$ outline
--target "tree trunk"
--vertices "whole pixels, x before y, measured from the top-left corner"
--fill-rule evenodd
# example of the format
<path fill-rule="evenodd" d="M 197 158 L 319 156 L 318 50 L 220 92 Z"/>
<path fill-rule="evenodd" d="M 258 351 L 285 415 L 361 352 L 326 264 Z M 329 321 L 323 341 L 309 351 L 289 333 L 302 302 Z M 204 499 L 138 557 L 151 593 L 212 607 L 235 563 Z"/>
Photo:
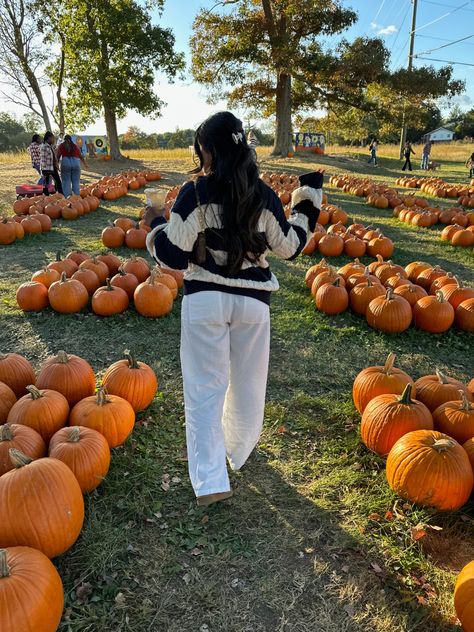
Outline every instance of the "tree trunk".
<path fill-rule="evenodd" d="M 276 125 L 275 140 L 272 155 L 278 155 L 285 156 L 293 150 L 292 125 L 291 114 L 292 110 L 291 91 L 291 75 L 280 73 L 278 76 L 276 92 Z"/>
<path fill-rule="evenodd" d="M 65 128 L 65 121 L 64 108 L 62 96 L 62 88 L 64 79 L 65 63 L 65 38 L 62 32 L 59 35 L 61 43 L 60 66 L 56 93 L 57 103 L 59 131 L 60 135 L 64 138 Z"/>
<path fill-rule="evenodd" d="M 116 117 L 116 113 L 111 107 L 104 103 L 104 116 L 109 148 L 109 153 L 112 160 L 123 160 L 123 156 L 120 151 L 117 129 Z"/>

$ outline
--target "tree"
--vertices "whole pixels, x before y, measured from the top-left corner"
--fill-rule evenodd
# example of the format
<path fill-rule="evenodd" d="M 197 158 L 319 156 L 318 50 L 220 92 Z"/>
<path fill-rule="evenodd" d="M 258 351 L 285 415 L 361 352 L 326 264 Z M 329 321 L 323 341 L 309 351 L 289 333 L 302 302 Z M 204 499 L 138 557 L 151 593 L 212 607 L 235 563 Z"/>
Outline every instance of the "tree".
<path fill-rule="evenodd" d="M 164 0 L 157 0 L 142 5 L 133 0 L 62 0 L 65 9 L 60 17 L 59 29 L 65 38 L 66 86 L 67 90 L 66 109 L 66 120 L 76 126 L 89 124 L 103 113 L 108 138 L 110 155 L 114 159 L 121 159 L 117 129 L 117 119 L 123 117 L 129 109 L 154 117 L 159 115 L 163 103 L 153 89 L 155 67 L 172 79 L 184 66 L 183 55 L 174 51 L 174 37 L 171 31 L 151 24 L 150 12 L 152 8 L 162 11 Z"/>

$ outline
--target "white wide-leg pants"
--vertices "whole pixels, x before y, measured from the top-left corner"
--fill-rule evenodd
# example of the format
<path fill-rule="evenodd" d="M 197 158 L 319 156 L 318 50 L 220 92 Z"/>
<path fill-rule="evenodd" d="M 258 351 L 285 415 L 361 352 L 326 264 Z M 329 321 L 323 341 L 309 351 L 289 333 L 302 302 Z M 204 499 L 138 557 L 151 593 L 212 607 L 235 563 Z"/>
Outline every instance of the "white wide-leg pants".
<path fill-rule="evenodd" d="M 262 429 L 269 356 L 270 332 L 269 306 L 263 302 L 253 298 L 216 291 L 204 291 L 184 296 L 182 303 L 181 344 L 181 360 L 184 390 L 188 463 L 190 479 L 196 496 L 228 491 L 230 487 L 226 464 L 226 456 L 232 469 L 237 470 L 242 467 L 257 443 Z"/>

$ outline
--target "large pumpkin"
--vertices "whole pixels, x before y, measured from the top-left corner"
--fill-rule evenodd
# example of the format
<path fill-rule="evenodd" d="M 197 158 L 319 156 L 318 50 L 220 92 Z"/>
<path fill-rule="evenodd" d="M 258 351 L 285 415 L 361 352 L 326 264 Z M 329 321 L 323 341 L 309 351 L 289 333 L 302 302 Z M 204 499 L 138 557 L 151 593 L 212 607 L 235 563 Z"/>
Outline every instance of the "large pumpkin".
<path fill-rule="evenodd" d="M 311 288 L 314 280 L 318 274 L 329 269 L 329 265 L 327 263 L 325 259 L 321 259 L 321 261 L 315 264 L 308 269 L 305 276 L 305 283 L 308 288 Z"/>
<path fill-rule="evenodd" d="M 128 294 L 129 300 L 133 299 L 134 292 L 136 288 L 139 284 L 138 279 L 132 273 L 127 273 L 120 267 L 117 274 L 111 279 L 111 285 L 122 289 Z"/>
<path fill-rule="evenodd" d="M 112 286 L 108 278 L 104 287 L 101 287 L 96 290 L 92 298 L 92 310 L 97 314 L 101 316 L 109 316 L 122 313 L 129 307 L 129 298 L 127 292 L 123 289 L 117 286 Z"/>
<path fill-rule="evenodd" d="M 394 294 L 392 289 L 388 288 L 385 296 L 380 296 L 373 299 L 368 305 L 366 315 L 367 322 L 372 328 L 389 333 L 399 333 L 404 331 L 410 326 L 412 318 L 412 310 L 410 304 L 402 297 Z"/>
<path fill-rule="evenodd" d="M 474 404 L 467 399 L 465 391 L 459 390 L 459 397 L 460 401 L 451 401 L 443 404 L 433 411 L 433 415 L 434 425 L 435 429 L 452 437 L 462 444 L 474 436 Z"/>
<path fill-rule="evenodd" d="M 10 458 L 9 451 L 12 448 L 19 450 L 27 456 L 34 460 L 42 457 L 46 455 L 46 445 L 40 434 L 26 425 L 12 424 L 8 424 L 0 425 L 0 476 L 14 468 Z"/>
<path fill-rule="evenodd" d="M 35 383 L 36 377 L 32 366 L 28 360 L 19 354 L 14 353 L 0 354 L 0 381 L 8 385 L 19 398 L 27 392 L 26 387 L 31 384 Z"/>
<path fill-rule="evenodd" d="M 91 428 L 76 426 L 63 428 L 56 433 L 52 438 L 49 445 L 49 456 L 58 459 L 67 465 L 75 475 L 83 493 L 88 493 L 94 490 L 101 484 L 107 473 L 110 465 L 110 449 L 106 438 L 99 432 Z"/>
<path fill-rule="evenodd" d="M 84 503 L 80 486 L 70 469 L 60 461 L 50 458 L 43 458 L 33 461 L 15 449 L 9 451 L 15 468 L 0 477 L 0 547 L 24 545 L 40 550 L 51 559 L 63 553 L 73 545 L 79 536 L 84 521 Z"/>
<path fill-rule="evenodd" d="M 415 326 L 420 329 L 432 333 L 441 333 L 447 331 L 452 325 L 454 321 L 455 313 L 453 306 L 449 302 L 444 299 L 442 292 L 438 290 L 435 295 L 426 296 L 418 300 L 413 309 L 413 317 Z"/>
<path fill-rule="evenodd" d="M 72 409 L 69 422 L 71 426 L 79 426 L 92 429 L 98 432 L 104 436 L 110 448 L 113 448 L 123 444 L 133 430 L 135 419 L 135 413 L 130 403 L 123 398 L 116 395 L 107 395 L 104 389 L 100 389 L 96 396 L 86 397 L 79 402 Z"/>
<path fill-rule="evenodd" d="M 371 366 L 364 369 L 356 376 L 353 385 L 352 393 L 354 404 L 359 413 L 363 412 L 370 401 L 375 397 L 385 394 L 393 394 L 398 395 L 402 394 L 408 384 L 412 384 L 411 396 L 415 396 L 416 390 L 413 386 L 413 380 L 407 373 L 393 366 L 396 358 L 396 354 L 390 353 L 387 358 L 384 366 Z"/>
<path fill-rule="evenodd" d="M 63 351 L 59 351 L 57 355 L 49 358 L 44 362 L 38 375 L 36 386 L 40 389 L 45 388 L 55 390 L 64 395 L 71 406 L 72 406 L 85 397 L 92 395 L 95 391 L 95 376 L 92 368 L 87 361 L 73 354 L 67 354 Z"/>
<path fill-rule="evenodd" d="M 136 311 L 143 316 L 152 318 L 164 316 L 172 310 L 173 304 L 173 296 L 171 291 L 168 287 L 157 280 L 155 274 L 151 274 L 147 280 L 139 284 L 135 290 L 134 295 L 134 303 Z"/>
<path fill-rule="evenodd" d="M 474 474 L 466 452 L 455 440 L 442 433 L 431 430 L 418 430 L 406 434 L 397 441 L 389 453 L 386 468 L 386 474 L 389 485 L 402 498 L 423 506 L 433 507 L 439 510 L 455 510 L 463 506 L 470 497 L 474 482 Z"/>
<path fill-rule="evenodd" d="M 68 314 L 81 311 L 87 304 L 89 299 L 89 295 L 85 286 L 79 281 L 75 279 L 68 279 L 65 272 L 63 272 L 59 281 L 52 283 L 48 290 L 48 296 L 51 307 L 56 311 L 63 314 Z"/>
<path fill-rule="evenodd" d="M 64 604 L 64 596 L 62 582 L 58 572 L 49 559 L 41 552 L 29 547 L 18 546 L 4 549 L 0 549 L 0 628 L 2 632 L 56 632 L 61 620 Z"/>
<path fill-rule="evenodd" d="M 11 409 L 17 400 L 16 396 L 12 389 L 6 384 L 0 381 L 0 424 L 4 423 L 7 419 L 9 413 Z"/>
<path fill-rule="evenodd" d="M 462 625 L 464 632 L 474 632 L 474 559 L 464 567 L 459 574 L 456 583 L 454 593 L 454 604 L 457 615 Z"/>
<path fill-rule="evenodd" d="M 422 403 L 411 398 L 412 384 L 408 383 L 401 396 L 392 394 L 379 395 L 370 401 L 363 413 L 361 423 L 361 438 L 365 445 L 371 450 L 382 456 L 387 455 L 398 439 L 409 432 L 425 429 L 433 430 L 433 418 L 427 407 Z"/>
<path fill-rule="evenodd" d="M 357 283 L 351 290 L 349 296 L 351 309 L 356 313 L 363 315 L 366 313 L 368 305 L 374 298 L 385 295 L 385 288 L 379 283 L 374 283 L 368 276 L 366 282 Z"/>
<path fill-rule="evenodd" d="M 464 391 L 469 402 L 474 400 L 473 396 L 469 391 L 465 384 L 453 378 L 447 376 L 437 369 L 436 374 L 421 377 L 414 383 L 417 390 L 417 398 L 425 404 L 432 412 L 437 408 L 446 402 L 459 400 L 459 390 Z"/>
<path fill-rule="evenodd" d="M 143 362 L 137 361 L 130 351 L 124 351 L 125 359 L 117 361 L 106 370 L 102 380 L 103 385 L 108 393 L 124 398 L 130 403 L 135 411 L 143 410 L 150 405 L 157 391 L 158 383 L 156 375 L 152 368 Z"/>
<path fill-rule="evenodd" d="M 69 414 L 69 405 L 67 400 L 61 393 L 54 390 L 46 389 L 41 390 L 35 386 L 31 385 L 27 387 L 28 393 L 18 400 L 13 406 L 8 415 L 8 423 L 13 424 L 21 424 L 32 428 L 39 433 L 45 442 L 48 443 L 54 433 L 66 424 Z"/>
<path fill-rule="evenodd" d="M 347 309 L 349 302 L 349 296 L 345 288 L 339 284 L 342 282 L 338 278 L 332 283 L 325 283 L 318 289 L 315 295 L 315 303 L 318 310 L 326 314 L 331 315 L 339 314 Z"/>
<path fill-rule="evenodd" d="M 128 273 L 134 274 L 140 283 L 144 282 L 150 275 L 151 271 L 149 265 L 145 259 L 141 257 L 131 256 L 130 258 L 125 260 L 122 265 L 123 270 Z"/>

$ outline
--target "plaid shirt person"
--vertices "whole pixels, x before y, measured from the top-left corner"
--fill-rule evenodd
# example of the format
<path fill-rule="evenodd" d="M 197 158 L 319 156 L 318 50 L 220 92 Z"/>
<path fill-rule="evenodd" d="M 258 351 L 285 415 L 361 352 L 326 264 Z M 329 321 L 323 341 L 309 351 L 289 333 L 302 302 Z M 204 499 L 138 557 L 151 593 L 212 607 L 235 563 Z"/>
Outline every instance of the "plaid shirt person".
<path fill-rule="evenodd" d="M 42 143 L 40 147 L 40 167 L 41 171 L 54 171 L 57 166 L 57 160 L 53 149 L 51 145 L 47 143 Z"/>
<path fill-rule="evenodd" d="M 30 155 L 32 162 L 33 165 L 40 165 L 40 163 L 41 145 L 35 142 L 34 142 L 29 145 L 29 146 L 27 150 Z"/>

